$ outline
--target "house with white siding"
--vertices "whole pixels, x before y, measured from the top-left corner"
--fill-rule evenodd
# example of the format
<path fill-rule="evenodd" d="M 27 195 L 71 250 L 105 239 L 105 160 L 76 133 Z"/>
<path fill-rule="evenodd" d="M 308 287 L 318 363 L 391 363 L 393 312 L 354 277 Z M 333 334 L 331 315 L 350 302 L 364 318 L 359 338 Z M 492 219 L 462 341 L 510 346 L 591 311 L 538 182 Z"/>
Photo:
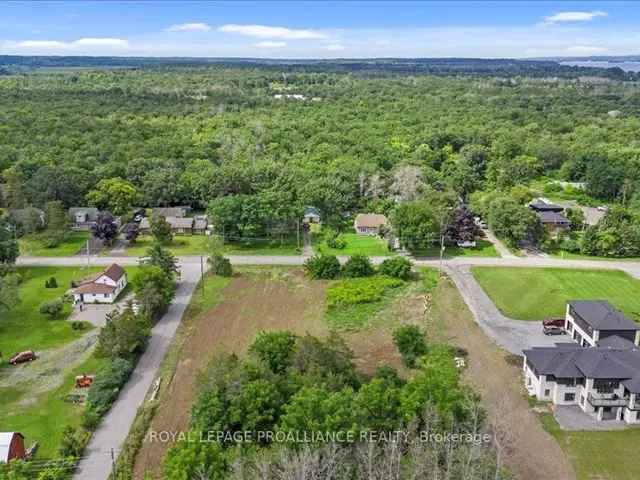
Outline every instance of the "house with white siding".
<path fill-rule="evenodd" d="M 566 329 L 571 333 L 575 343 L 559 343 L 552 347 L 534 347 L 524 351 L 523 369 L 526 389 L 530 395 L 541 401 L 549 401 L 556 405 L 575 405 L 598 421 L 609 420 L 640 425 L 640 326 L 631 321 L 605 301 L 575 301 L 568 304 L 565 322 Z"/>
<path fill-rule="evenodd" d="M 113 303 L 124 289 L 127 284 L 127 278 L 125 270 L 120 266 L 114 263 L 103 271 L 85 280 L 72 290 L 74 298 L 74 304 L 95 303 Z"/>

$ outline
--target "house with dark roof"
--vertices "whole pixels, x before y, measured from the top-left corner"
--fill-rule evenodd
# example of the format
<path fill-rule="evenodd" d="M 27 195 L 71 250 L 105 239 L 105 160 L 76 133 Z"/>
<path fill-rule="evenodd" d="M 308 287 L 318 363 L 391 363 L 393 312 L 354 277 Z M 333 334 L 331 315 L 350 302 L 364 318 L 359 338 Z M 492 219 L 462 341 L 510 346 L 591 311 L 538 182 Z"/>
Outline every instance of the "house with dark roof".
<path fill-rule="evenodd" d="M 575 300 L 568 302 L 565 317 L 565 329 L 577 343 L 584 347 L 601 345 L 603 341 L 605 345 L 621 345 L 626 342 L 636 346 L 640 346 L 640 325 L 629 319 L 621 312 L 617 310 L 606 300 Z"/>
<path fill-rule="evenodd" d="M 194 226 L 194 217 L 180 217 L 168 216 L 164 218 L 169 224 L 171 228 L 173 234 L 192 234 Z M 151 225 L 150 220 L 147 216 L 141 220 L 139 226 L 141 233 L 149 233 L 151 229 Z"/>
<path fill-rule="evenodd" d="M 635 424 L 640 423 L 640 326 L 612 307 L 606 300 L 580 300 L 568 302 L 564 326 L 576 343 L 558 343 L 553 347 L 535 347 L 523 351 L 524 359 L 523 366 L 526 390 L 539 401 L 550 401 L 557 405 L 574 405 L 597 420 L 612 420 Z"/>
<path fill-rule="evenodd" d="M 552 236 L 556 237 L 567 230 L 571 227 L 571 222 L 561 213 L 564 211 L 564 207 L 552 203 L 546 199 L 542 198 L 537 198 L 529 204 L 529 208 L 536 212 L 545 230 Z"/>
<path fill-rule="evenodd" d="M 99 214 L 98 208 L 92 207 L 72 207 L 68 209 L 68 215 L 71 221 L 71 228 L 78 230 L 86 230 L 90 229 L 91 225 L 96 222 Z"/>
<path fill-rule="evenodd" d="M 72 290 L 74 298 L 74 304 L 93 303 L 113 303 L 124 289 L 127 284 L 127 278 L 125 270 L 119 265 L 114 263 L 101 272 L 90 277 L 84 280 Z"/>

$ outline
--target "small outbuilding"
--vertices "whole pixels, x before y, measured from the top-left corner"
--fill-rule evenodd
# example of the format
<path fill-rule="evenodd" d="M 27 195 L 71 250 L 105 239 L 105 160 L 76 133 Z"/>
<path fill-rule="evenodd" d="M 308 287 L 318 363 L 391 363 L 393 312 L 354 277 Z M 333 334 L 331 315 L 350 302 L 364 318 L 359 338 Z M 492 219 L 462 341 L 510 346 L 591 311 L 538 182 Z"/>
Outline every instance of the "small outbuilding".
<path fill-rule="evenodd" d="M 26 458 L 26 450 L 24 444 L 24 436 L 18 432 L 0 432 L 0 463 L 8 463 L 13 460 L 22 460 Z"/>
<path fill-rule="evenodd" d="M 354 221 L 354 226 L 356 233 L 363 235 L 376 235 L 380 233 L 381 229 L 388 225 L 388 220 L 386 216 L 381 214 L 361 214 L 363 213 L 357 215 Z"/>
<path fill-rule="evenodd" d="M 319 211 L 316 207 L 308 206 L 310 207 L 306 207 L 304 213 L 303 218 L 303 222 L 306 223 L 320 223 L 321 219 L 321 216 Z"/>

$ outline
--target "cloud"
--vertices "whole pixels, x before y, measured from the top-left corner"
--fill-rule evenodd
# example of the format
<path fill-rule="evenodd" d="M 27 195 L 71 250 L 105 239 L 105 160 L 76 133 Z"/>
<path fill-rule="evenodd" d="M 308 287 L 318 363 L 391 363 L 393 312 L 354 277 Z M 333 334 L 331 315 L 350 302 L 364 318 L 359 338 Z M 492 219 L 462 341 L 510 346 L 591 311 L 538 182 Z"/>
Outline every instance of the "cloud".
<path fill-rule="evenodd" d="M 227 24 L 218 28 L 219 32 L 230 33 L 234 33 L 242 35 L 260 38 L 275 38 L 287 40 L 322 39 L 327 36 L 317 31 L 309 30 L 290 29 L 283 27 L 276 27 L 260 25 L 249 25 Z"/>
<path fill-rule="evenodd" d="M 271 41 L 265 41 L 254 44 L 253 46 L 257 48 L 263 48 L 267 49 L 272 48 L 283 48 L 287 46 L 287 42 Z"/>
<path fill-rule="evenodd" d="M 544 18 L 544 24 L 549 25 L 566 22 L 586 22 L 591 21 L 598 17 L 605 17 L 609 14 L 603 11 L 569 11 L 565 12 L 560 12 Z"/>
<path fill-rule="evenodd" d="M 41 50 L 69 50 L 89 48 L 97 48 L 101 49 L 108 48 L 114 48 L 118 49 L 127 48 L 129 45 L 128 40 L 116 38 L 81 38 L 74 41 L 66 42 L 54 40 L 28 40 L 16 42 L 10 42 L 9 45 L 18 49 Z"/>
<path fill-rule="evenodd" d="M 18 42 L 14 45 L 18 48 L 33 49 L 57 49 L 68 48 L 68 44 L 59 41 L 39 40 L 28 40 L 24 41 Z"/>
<path fill-rule="evenodd" d="M 114 38 L 82 38 L 73 42 L 73 45 L 78 46 L 86 46 L 109 47 L 128 47 L 128 41 L 124 39 Z"/>
<path fill-rule="evenodd" d="M 325 49 L 328 51 L 342 51 L 346 49 L 346 47 L 340 44 L 330 44 L 325 47 Z"/>
<path fill-rule="evenodd" d="M 200 22 L 195 22 L 191 23 L 176 24 L 171 26 L 166 29 L 166 31 L 171 32 L 207 32 L 211 30 L 211 28 L 208 24 Z"/>
<path fill-rule="evenodd" d="M 605 47 L 593 46 L 575 45 L 577 46 L 570 46 L 565 49 L 566 53 L 572 55 L 588 55 L 586 56 L 605 53 L 609 50 Z"/>

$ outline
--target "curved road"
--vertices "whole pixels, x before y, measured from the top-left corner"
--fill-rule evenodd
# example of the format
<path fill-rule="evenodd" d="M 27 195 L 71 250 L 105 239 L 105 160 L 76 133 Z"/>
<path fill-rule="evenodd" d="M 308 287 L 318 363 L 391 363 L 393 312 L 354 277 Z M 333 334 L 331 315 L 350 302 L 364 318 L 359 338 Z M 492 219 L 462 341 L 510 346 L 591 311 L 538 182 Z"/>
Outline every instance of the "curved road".
<path fill-rule="evenodd" d="M 73 479 L 77 480 L 107 480 L 112 468 L 111 450 L 117 454 L 127 436 L 139 406 L 143 403 L 194 291 L 200 276 L 200 256 L 180 257 L 182 274 L 178 286 L 175 300 L 161 320 L 154 326 L 148 348 L 142 356 L 131 378 L 121 392 L 117 400 L 92 437 Z M 520 322 L 506 318 L 498 311 L 470 273 L 470 268 L 476 266 L 586 268 L 616 269 L 625 271 L 636 278 L 640 278 L 640 262 L 577 260 L 529 257 L 520 258 L 511 256 L 506 258 L 486 258 L 462 257 L 444 260 L 441 265 L 453 279 L 476 320 L 488 336 L 504 348 L 514 353 L 519 353 L 530 345 L 532 337 L 539 344 L 556 340 L 547 338 L 540 334 L 538 322 Z M 99 266 L 117 263 L 124 265 L 138 265 L 138 257 L 103 257 L 99 256 L 83 257 L 70 257 L 20 257 L 16 264 L 24 266 L 61 266 L 82 265 Z M 228 256 L 234 265 L 302 265 L 307 256 Z M 440 267 L 440 261 L 432 259 L 413 259 L 415 266 Z M 380 263 L 385 257 L 373 257 L 372 262 Z"/>

